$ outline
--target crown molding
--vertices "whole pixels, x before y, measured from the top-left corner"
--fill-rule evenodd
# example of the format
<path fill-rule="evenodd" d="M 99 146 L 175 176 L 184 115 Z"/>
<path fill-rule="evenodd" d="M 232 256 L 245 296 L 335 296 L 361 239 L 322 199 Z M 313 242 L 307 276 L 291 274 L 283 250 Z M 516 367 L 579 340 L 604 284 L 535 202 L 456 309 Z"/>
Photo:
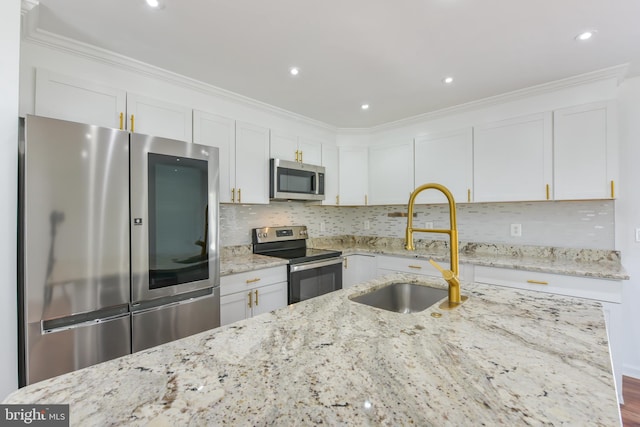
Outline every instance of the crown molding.
<path fill-rule="evenodd" d="M 37 20 L 37 7 L 33 11 L 26 13 L 23 28 L 23 41 L 64 52 L 119 68 L 124 69 L 186 88 L 218 97 L 266 111 L 284 118 L 300 122 L 319 128 L 333 132 L 337 131 L 337 127 L 272 105 L 267 103 L 226 90 L 143 62 L 108 50 L 63 36 L 38 28 L 34 21 Z M 38 3 L 34 0 L 22 0 L 27 2 Z"/>
<path fill-rule="evenodd" d="M 552 92 L 562 89 L 573 87 L 613 78 L 616 79 L 618 86 L 626 78 L 629 68 L 629 63 L 619 65 L 554 81 L 485 98 L 414 116 L 372 127 L 369 129 L 372 133 L 394 129 L 411 125 L 421 122 L 432 120 L 457 113 L 465 112 L 478 109 Z"/>
<path fill-rule="evenodd" d="M 39 5 L 39 0 L 21 0 L 21 15 L 24 15 L 30 11 L 34 8 Z"/>

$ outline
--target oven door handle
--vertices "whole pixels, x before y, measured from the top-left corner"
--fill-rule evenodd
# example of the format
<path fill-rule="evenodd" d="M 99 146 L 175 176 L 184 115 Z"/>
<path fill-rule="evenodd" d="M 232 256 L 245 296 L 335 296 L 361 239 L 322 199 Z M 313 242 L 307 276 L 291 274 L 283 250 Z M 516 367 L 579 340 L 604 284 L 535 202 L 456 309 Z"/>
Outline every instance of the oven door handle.
<path fill-rule="evenodd" d="M 332 258 L 328 260 L 324 261 L 316 261 L 294 265 L 290 265 L 290 272 L 298 272 L 316 268 L 318 268 L 342 263 L 343 257 L 338 257 L 336 258 Z"/>

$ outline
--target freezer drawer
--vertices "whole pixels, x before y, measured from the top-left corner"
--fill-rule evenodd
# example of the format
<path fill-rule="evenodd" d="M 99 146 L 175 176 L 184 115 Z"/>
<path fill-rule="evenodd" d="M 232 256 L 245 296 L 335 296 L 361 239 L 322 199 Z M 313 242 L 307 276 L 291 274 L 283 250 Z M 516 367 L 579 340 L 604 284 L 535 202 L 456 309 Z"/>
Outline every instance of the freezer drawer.
<path fill-rule="evenodd" d="M 26 356 L 27 367 L 24 373 L 26 378 L 21 378 L 21 385 L 27 385 L 119 357 L 130 354 L 130 315 L 129 313 L 106 320 L 94 320 L 68 327 L 64 327 L 43 333 L 41 327 L 41 322 L 29 323 L 30 335 L 30 341 Z"/>
<path fill-rule="evenodd" d="M 186 299 L 132 312 L 132 351 L 136 352 L 214 328 L 220 326 L 220 297 L 219 288 L 214 288 L 207 295 Z"/>

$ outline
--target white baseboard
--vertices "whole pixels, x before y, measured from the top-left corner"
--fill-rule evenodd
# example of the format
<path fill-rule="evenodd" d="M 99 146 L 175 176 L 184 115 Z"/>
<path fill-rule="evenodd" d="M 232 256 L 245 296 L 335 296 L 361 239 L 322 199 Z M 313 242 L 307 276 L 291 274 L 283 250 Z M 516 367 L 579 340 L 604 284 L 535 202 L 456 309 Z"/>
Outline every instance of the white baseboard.
<path fill-rule="evenodd" d="M 635 365 L 637 366 L 627 364 L 623 364 L 623 375 L 626 376 L 636 378 L 636 379 L 640 379 L 640 366 Z"/>

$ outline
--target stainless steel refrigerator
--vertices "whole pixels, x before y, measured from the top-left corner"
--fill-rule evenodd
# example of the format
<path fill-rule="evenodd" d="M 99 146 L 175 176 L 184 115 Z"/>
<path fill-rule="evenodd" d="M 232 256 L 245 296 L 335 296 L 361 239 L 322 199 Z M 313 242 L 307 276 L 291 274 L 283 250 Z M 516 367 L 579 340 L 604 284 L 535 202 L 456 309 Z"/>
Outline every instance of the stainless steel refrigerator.
<path fill-rule="evenodd" d="M 218 152 L 216 148 L 100 127 L 28 115 L 21 126 L 19 182 L 19 292 L 20 386 L 29 384 L 219 326 L 219 265 Z"/>

